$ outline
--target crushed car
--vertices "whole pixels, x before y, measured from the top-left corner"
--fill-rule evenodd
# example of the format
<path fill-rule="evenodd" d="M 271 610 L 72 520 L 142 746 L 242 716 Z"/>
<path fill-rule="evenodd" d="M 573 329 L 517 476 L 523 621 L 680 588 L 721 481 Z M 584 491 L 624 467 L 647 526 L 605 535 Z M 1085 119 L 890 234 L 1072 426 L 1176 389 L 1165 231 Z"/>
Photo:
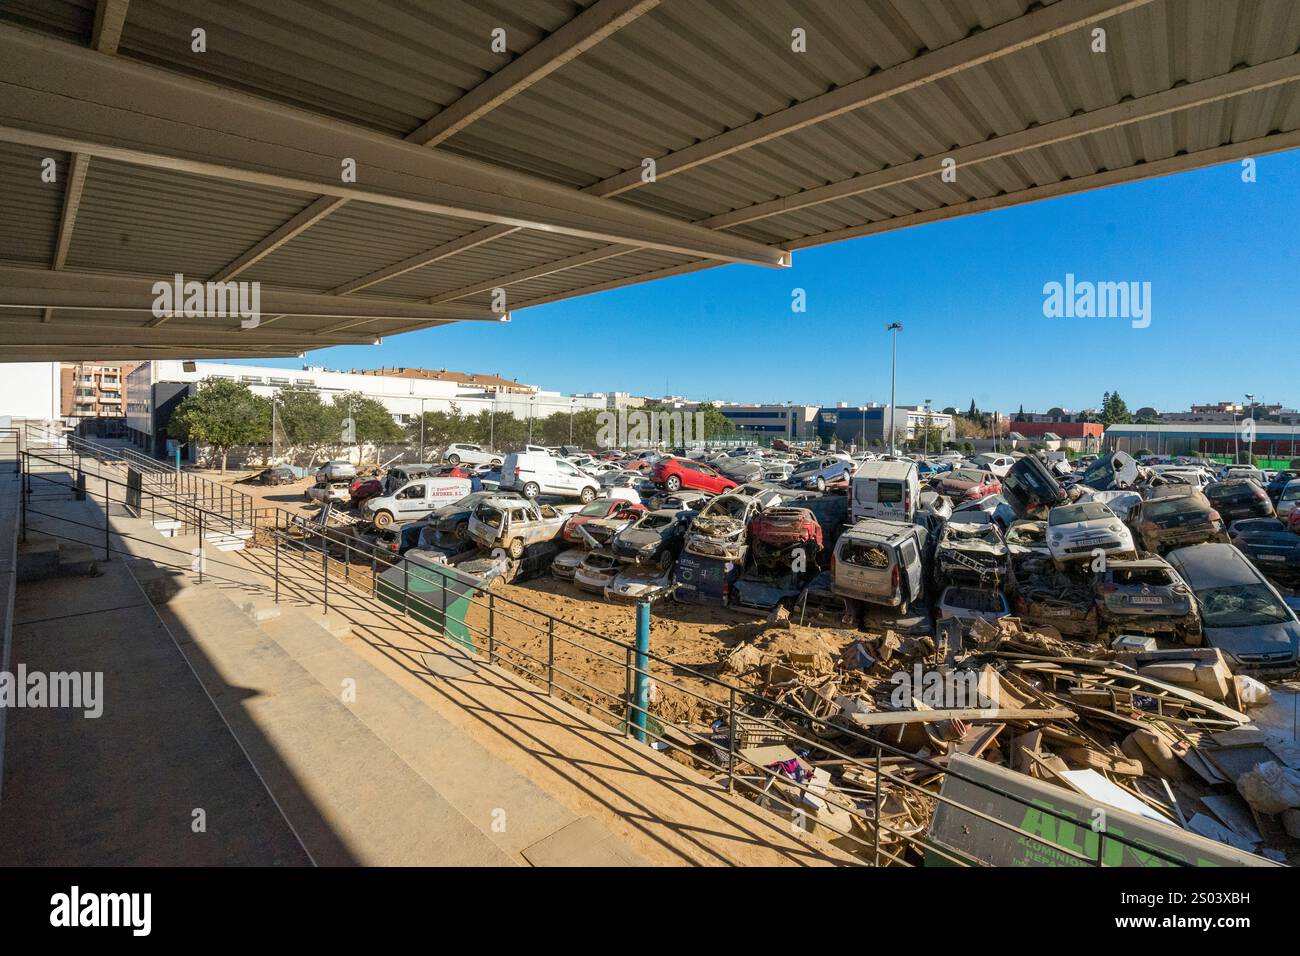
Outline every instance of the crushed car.
<path fill-rule="evenodd" d="M 1109 641 L 1122 634 L 1166 635 L 1183 644 L 1200 644 L 1200 620 L 1196 602 L 1191 590 L 1167 561 L 1154 555 L 1146 555 L 1136 559 L 1110 559 L 1096 580 L 1099 632 Z"/>
<path fill-rule="evenodd" d="M 519 560 L 527 546 L 557 538 L 571 511 L 518 498 L 493 497 L 480 502 L 472 513 L 467 530 L 470 539 L 483 548 L 504 548 L 512 560 Z"/>
<path fill-rule="evenodd" d="M 743 563 L 748 549 L 747 530 L 750 519 L 758 513 L 760 507 L 758 501 L 752 497 L 736 494 L 725 494 L 716 498 L 696 515 L 686 535 L 685 548 L 686 552 L 702 557 L 714 558 Z"/>

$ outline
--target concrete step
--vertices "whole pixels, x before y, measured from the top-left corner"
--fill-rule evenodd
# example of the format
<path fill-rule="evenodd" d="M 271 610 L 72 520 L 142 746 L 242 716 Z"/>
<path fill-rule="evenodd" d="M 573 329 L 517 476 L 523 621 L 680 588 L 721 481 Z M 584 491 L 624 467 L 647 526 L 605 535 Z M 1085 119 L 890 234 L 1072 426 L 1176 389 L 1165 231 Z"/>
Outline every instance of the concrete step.
<path fill-rule="evenodd" d="M 577 848 L 568 837 L 575 824 L 592 838 L 582 840 L 587 863 L 597 858 L 605 866 L 641 865 L 642 861 L 619 846 L 595 819 L 579 818 L 529 779 L 498 759 L 397 682 L 364 659 L 344 641 L 345 635 L 330 636 L 325 616 L 316 607 L 276 606 L 268 598 L 255 597 L 244 601 L 245 614 L 261 613 L 259 628 L 326 688 L 338 694 L 345 686 L 354 689 L 347 708 L 379 739 L 477 826 L 503 851 L 535 865 L 577 865 Z M 466 659 L 447 668 L 447 676 L 469 677 L 477 665 Z M 547 840 L 565 848 L 558 859 L 532 849 L 549 845 Z"/>
<path fill-rule="evenodd" d="M 58 576 L 90 575 L 96 573 L 98 554 L 92 546 L 72 541 L 60 541 L 45 535 L 29 532 L 27 542 L 19 542 L 17 552 L 17 581 L 29 581 Z"/>
<path fill-rule="evenodd" d="M 191 585 L 185 600 L 158 605 L 159 614 L 313 859 L 320 865 L 507 865 L 520 862 L 459 810 L 352 711 L 347 696 L 379 699 L 393 692 L 329 634 L 299 614 L 283 610 L 256 624 L 239 604 L 243 592 L 211 584 Z M 302 662 L 317 655 L 312 650 L 333 652 L 319 658 L 314 674 Z M 475 777 L 478 767 L 459 767 L 458 773 Z M 279 640 L 296 646 L 300 661 Z"/>

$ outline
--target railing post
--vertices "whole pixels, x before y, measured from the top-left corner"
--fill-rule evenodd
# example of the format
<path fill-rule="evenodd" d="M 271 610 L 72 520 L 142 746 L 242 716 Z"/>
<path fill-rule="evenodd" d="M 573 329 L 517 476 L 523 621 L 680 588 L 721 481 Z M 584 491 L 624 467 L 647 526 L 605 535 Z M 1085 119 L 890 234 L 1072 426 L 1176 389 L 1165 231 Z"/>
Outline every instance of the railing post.
<path fill-rule="evenodd" d="M 110 524 L 109 520 L 111 483 L 107 478 L 104 478 L 105 485 L 104 492 L 104 515 L 105 513 L 104 526 L 105 561 L 111 561 L 110 530 Z"/>
<path fill-rule="evenodd" d="M 278 530 L 273 532 L 274 550 L 274 603 L 279 604 L 280 578 L 280 538 Z"/>
<path fill-rule="evenodd" d="M 322 531 L 321 539 L 322 543 L 322 559 L 324 600 L 323 615 L 328 613 L 329 582 L 328 569 L 328 540 Z"/>
<path fill-rule="evenodd" d="M 204 530 L 203 511 L 199 511 L 198 518 L 198 559 L 199 583 L 202 584 L 204 576 Z"/>
<path fill-rule="evenodd" d="M 632 733 L 632 725 L 633 719 L 632 657 L 633 649 L 629 645 L 625 650 L 625 737 L 630 737 Z"/>
<path fill-rule="evenodd" d="M 548 682 L 547 691 L 548 695 L 553 695 L 554 691 L 554 625 L 555 621 L 554 617 L 548 616 Z"/>
<path fill-rule="evenodd" d="M 448 639 L 447 614 L 447 577 L 444 569 L 439 571 L 439 575 L 441 588 L 441 618 L 442 622 L 441 631 L 444 639 Z"/>
<path fill-rule="evenodd" d="M 735 686 L 730 686 L 729 691 L 728 718 L 728 753 L 727 786 L 728 792 L 734 792 L 735 748 Z"/>
<path fill-rule="evenodd" d="M 29 480 L 28 475 L 30 468 L 30 461 L 27 450 L 20 450 L 20 466 L 21 470 L 19 491 L 21 507 L 20 516 L 20 541 L 27 542 L 27 494 L 23 487 Z"/>
<path fill-rule="evenodd" d="M 494 595 L 490 590 L 488 593 L 488 661 L 489 665 L 494 664 L 495 644 L 495 618 Z"/>
<path fill-rule="evenodd" d="M 635 687 L 634 691 L 636 706 L 634 717 L 636 730 L 634 736 L 639 743 L 646 742 L 646 729 L 648 721 L 649 687 L 648 662 L 650 627 L 650 602 L 642 600 L 637 603 L 636 634 L 636 658 Z"/>

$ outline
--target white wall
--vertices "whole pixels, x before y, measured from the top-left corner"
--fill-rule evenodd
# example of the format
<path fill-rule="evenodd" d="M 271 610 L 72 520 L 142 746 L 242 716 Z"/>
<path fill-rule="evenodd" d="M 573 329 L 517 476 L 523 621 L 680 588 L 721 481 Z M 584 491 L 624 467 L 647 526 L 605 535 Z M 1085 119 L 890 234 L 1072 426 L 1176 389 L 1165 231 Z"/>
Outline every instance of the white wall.
<path fill-rule="evenodd" d="M 0 365 L 0 415 L 43 421 L 56 421 L 60 419 L 60 364 L 51 362 L 7 363 Z"/>

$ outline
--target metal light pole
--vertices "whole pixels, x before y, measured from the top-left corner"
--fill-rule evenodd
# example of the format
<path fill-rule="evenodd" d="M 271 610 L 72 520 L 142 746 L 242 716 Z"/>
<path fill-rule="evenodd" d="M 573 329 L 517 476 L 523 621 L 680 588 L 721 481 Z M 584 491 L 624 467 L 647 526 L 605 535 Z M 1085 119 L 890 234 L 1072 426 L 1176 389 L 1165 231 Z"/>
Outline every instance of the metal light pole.
<path fill-rule="evenodd" d="M 535 414 L 535 406 L 536 396 L 531 396 L 529 399 L 529 436 L 528 440 L 531 445 L 533 439 L 533 421 Z"/>
<path fill-rule="evenodd" d="M 490 432 L 489 445 L 491 450 L 495 452 L 494 430 L 495 408 L 496 408 L 498 391 L 494 389 L 492 393 L 492 404 L 490 416 Z"/>
<path fill-rule="evenodd" d="M 926 414 L 925 418 L 924 447 L 923 453 L 926 458 L 929 454 L 928 443 L 929 432 L 931 429 L 931 399 L 925 398 L 925 404 Z"/>
<path fill-rule="evenodd" d="M 1244 393 L 1249 403 L 1249 407 L 1251 422 L 1251 429 L 1250 436 L 1251 440 L 1247 449 L 1247 453 L 1250 458 L 1249 464 L 1254 465 L 1254 457 L 1253 448 L 1255 436 L 1254 393 Z"/>
<path fill-rule="evenodd" d="M 569 444 L 573 445 L 573 439 L 574 417 L 576 409 L 576 397 L 571 398 L 570 426 L 569 433 Z"/>
<path fill-rule="evenodd" d="M 893 332 L 891 394 L 889 424 L 890 431 L 889 440 L 890 455 L 895 455 L 896 451 L 895 444 L 896 434 L 895 427 L 897 350 L 897 333 L 903 329 L 902 323 L 896 322 L 887 325 L 886 330 Z"/>

